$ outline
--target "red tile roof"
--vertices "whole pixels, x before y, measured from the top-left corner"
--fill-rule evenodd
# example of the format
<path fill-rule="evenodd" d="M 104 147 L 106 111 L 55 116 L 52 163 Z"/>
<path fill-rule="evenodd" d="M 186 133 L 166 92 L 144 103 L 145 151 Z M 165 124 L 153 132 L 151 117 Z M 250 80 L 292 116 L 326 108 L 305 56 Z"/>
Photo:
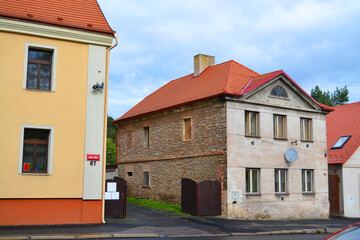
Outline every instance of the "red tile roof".
<path fill-rule="evenodd" d="M 241 96 L 246 93 L 261 85 L 282 74 L 283 74 L 303 91 L 286 73 L 281 70 L 261 75 L 233 60 L 231 60 L 226 62 L 209 67 L 202 72 L 199 76 L 195 77 L 191 74 L 172 81 L 162 87 L 148 96 L 119 118 L 115 120 L 115 122 L 127 120 L 143 116 L 149 115 L 153 113 L 173 108 L 192 103 L 198 101 L 212 98 L 223 95 Z M 322 109 L 327 110 L 332 110 L 324 105 L 318 103 L 314 100 Z"/>
<path fill-rule="evenodd" d="M 111 28 L 105 18 L 96 0 L 0 0 L 0 17 L 31 22 L 46 24 L 75 29 L 83 30 L 105 34 L 113 35 L 115 33 Z"/>
<path fill-rule="evenodd" d="M 342 105 L 334 107 L 335 110 L 326 116 L 327 134 L 328 161 L 329 164 L 336 164 L 340 163 L 343 164 L 347 162 L 347 161 L 358 148 L 360 144 L 360 101 L 355 103 Z M 351 134 L 351 137 L 345 144 L 342 149 L 330 149 L 337 141 L 341 136 L 346 136 Z"/>

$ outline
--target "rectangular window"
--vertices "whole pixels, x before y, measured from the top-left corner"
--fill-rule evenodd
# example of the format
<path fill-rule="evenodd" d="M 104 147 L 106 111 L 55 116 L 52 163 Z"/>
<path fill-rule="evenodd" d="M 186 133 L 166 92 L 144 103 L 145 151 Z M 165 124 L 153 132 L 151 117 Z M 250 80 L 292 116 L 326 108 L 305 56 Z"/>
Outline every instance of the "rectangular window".
<path fill-rule="evenodd" d="M 314 190 L 312 190 L 313 180 L 313 170 L 302 170 L 302 192 L 306 193 L 310 193 Z"/>
<path fill-rule="evenodd" d="M 259 136 L 259 124 L 258 126 L 259 118 L 259 113 L 257 112 L 252 112 L 246 111 L 245 114 L 245 131 L 246 136 Z"/>
<path fill-rule="evenodd" d="M 193 139 L 192 138 L 192 129 L 191 118 L 185 118 L 187 119 L 183 119 L 183 138 L 185 141 Z"/>
<path fill-rule="evenodd" d="M 286 120 L 285 122 L 286 117 L 281 115 L 275 115 L 273 116 L 274 124 L 274 138 L 285 139 L 286 137 L 285 131 L 286 129 L 286 125 L 285 127 L 286 122 Z"/>
<path fill-rule="evenodd" d="M 246 193 L 250 194 L 254 194 L 259 193 L 259 169 L 246 169 Z"/>
<path fill-rule="evenodd" d="M 40 129 L 36 129 L 24 128 L 23 152 L 22 171 L 24 173 L 47 173 L 48 165 L 48 156 L 49 136 L 50 130 Z"/>
<path fill-rule="evenodd" d="M 301 136 L 301 140 L 306 141 L 310 141 L 312 140 L 311 133 L 311 128 L 312 130 L 311 123 L 311 119 L 301 118 L 300 119 L 300 124 Z"/>
<path fill-rule="evenodd" d="M 147 126 L 148 127 L 144 127 L 143 130 L 143 147 L 145 148 L 149 147 L 149 127 Z"/>
<path fill-rule="evenodd" d="M 127 131 L 127 148 L 131 148 L 133 145 L 133 131 Z"/>
<path fill-rule="evenodd" d="M 20 144 L 18 174 L 29 173 L 52 174 L 53 159 L 54 139 L 54 126 L 24 125 L 21 126 Z"/>
<path fill-rule="evenodd" d="M 285 169 L 275 169 L 275 193 L 286 193 L 287 183 L 287 170 Z"/>
<path fill-rule="evenodd" d="M 143 186 L 150 186 L 149 172 L 148 171 L 144 171 L 143 174 Z"/>
<path fill-rule="evenodd" d="M 23 83 L 23 88 L 26 89 L 38 90 L 49 91 L 55 91 L 56 67 L 57 47 L 47 46 L 43 45 L 26 43 L 25 48 L 24 78 Z"/>

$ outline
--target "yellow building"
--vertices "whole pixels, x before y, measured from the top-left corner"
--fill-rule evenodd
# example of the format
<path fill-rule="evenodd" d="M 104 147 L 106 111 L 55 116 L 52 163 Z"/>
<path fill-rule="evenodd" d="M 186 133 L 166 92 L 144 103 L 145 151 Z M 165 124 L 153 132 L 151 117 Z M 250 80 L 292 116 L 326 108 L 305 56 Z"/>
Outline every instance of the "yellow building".
<path fill-rule="evenodd" d="M 104 213 L 104 188 L 106 148 L 107 90 L 109 55 L 115 33 L 108 24 L 96 0 L 79 1 L 65 0 L 60 1 L 42 0 L 32 1 L 0 0 L 0 85 L 0 124 L 1 128 L 0 141 L 0 225 L 25 225 L 81 223 L 102 223 Z"/>

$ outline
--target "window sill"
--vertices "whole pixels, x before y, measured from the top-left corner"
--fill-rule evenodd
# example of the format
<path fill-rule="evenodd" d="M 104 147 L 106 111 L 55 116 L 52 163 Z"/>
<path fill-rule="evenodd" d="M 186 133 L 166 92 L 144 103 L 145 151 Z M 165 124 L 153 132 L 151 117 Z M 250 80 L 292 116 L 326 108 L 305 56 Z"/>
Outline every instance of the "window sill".
<path fill-rule="evenodd" d="M 302 142 L 309 143 L 313 143 L 315 141 L 311 140 L 299 140 Z"/>
<path fill-rule="evenodd" d="M 23 90 L 30 91 L 39 92 L 43 92 L 54 93 L 56 92 L 51 90 L 47 90 L 33 89 L 28 89 L 24 88 Z"/>
<path fill-rule="evenodd" d="M 306 195 L 315 196 L 315 193 L 311 192 L 302 192 L 303 195 Z"/>
<path fill-rule="evenodd" d="M 275 138 L 275 137 L 272 139 L 277 140 L 288 141 L 288 139 L 286 138 Z"/>
<path fill-rule="evenodd" d="M 252 138 L 261 138 L 261 136 L 257 136 L 245 135 L 245 137 Z"/>
<path fill-rule="evenodd" d="M 288 196 L 291 194 L 287 193 L 275 193 L 275 196 Z"/>
<path fill-rule="evenodd" d="M 25 173 L 21 172 L 22 173 L 18 173 L 22 175 L 35 176 L 48 176 L 52 174 L 47 173 L 43 173 L 29 172 Z"/>
<path fill-rule="evenodd" d="M 262 196 L 262 194 L 258 193 L 246 193 L 246 197 L 247 197 L 250 196 L 248 197 L 255 196 Z"/>
<path fill-rule="evenodd" d="M 150 189 L 152 187 L 148 186 L 143 186 L 143 188 L 149 188 Z"/>

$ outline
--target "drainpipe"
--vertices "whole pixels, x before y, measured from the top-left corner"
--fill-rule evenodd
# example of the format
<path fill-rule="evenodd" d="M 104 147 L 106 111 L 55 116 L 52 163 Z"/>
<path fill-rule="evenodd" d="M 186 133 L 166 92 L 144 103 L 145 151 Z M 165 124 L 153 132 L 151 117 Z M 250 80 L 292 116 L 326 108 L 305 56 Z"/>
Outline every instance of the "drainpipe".
<path fill-rule="evenodd" d="M 115 43 L 115 44 L 108 48 L 106 55 L 106 74 L 105 78 L 104 95 L 105 93 L 104 99 L 105 97 L 104 104 L 104 112 L 103 139 L 103 167 L 102 186 L 102 190 L 103 188 L 102 195 L 102 223 L 105 223 L 104 212 L 105 214 L 105 188 L 106 168 L 106 151 L 107 133 L 106 128 L 107 130 L 107 116 L 108 106 L 107 108 L 108 102 L 108 94 L 109 74 L 109 68 L 110 54 L 110 50 L 114 48 L 118 45 L 118 39 L 116 33 L 114 33 Z"/>

